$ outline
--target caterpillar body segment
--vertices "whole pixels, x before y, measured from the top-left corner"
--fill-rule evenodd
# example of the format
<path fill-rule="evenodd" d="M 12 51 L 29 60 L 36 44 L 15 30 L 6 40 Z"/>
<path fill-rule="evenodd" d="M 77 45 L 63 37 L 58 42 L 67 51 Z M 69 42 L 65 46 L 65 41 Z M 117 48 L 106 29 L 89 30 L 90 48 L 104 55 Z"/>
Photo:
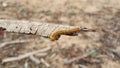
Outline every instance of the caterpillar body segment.
<path fill-rule="evenodd" d="M 60 30 L 53 32 L 50 36 L 50 40 L 53 41 L 58 40 L 61 35 L 72 35 L 80 31 L 80 28 L 79 27 L 75 27 L 73 28 L 64 30 Z"/>

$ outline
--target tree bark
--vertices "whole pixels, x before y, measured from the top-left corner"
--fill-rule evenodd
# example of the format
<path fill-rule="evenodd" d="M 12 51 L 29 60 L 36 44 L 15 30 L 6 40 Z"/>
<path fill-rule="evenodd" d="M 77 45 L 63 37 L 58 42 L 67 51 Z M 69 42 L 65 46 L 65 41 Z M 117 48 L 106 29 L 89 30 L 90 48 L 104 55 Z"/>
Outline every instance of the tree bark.
<path fill-rule="evenodd" d="M 56 31 L 63 30 L 67 30 L 77 27 L 75 26 L 71 26 L 63 25 L 53 24 L 41 22 L 36 22 L 30 21 L 20 20 L 22 21 L 18 20 L 0 20 L 0 27 L 1 27 L 5 28 L 7 32 L 13 32 L 18 33 L 29 34 L 38 35 L 46 37 L 50 37 L 51 34 Z"/>

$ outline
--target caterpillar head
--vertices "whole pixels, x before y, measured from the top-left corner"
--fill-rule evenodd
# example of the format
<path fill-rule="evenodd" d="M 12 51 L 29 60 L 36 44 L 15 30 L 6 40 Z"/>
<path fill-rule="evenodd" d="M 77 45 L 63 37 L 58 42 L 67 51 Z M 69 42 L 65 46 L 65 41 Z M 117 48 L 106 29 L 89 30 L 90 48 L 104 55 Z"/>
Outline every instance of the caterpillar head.
<path fill-rule="evenodd" d="M 58 40 L 60 37 L 60 35 L 56 35 L 58 36 L 50 36 L 50 40 L 53 41 Z"/>
<path fill-rule="evenodd" d="M 87 31 L 95 32 L 97 30 L 93 29 L 89 29 L 85 27 L 80 27 L 80 33 L 81 31 L 84 32 L 89 32 Z"/>

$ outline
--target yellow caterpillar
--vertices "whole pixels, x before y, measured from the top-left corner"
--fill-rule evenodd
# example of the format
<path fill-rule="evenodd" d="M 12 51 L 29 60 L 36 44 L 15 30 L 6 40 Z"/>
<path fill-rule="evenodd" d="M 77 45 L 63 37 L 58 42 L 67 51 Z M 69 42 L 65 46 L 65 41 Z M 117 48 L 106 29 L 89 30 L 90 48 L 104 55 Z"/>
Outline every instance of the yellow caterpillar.
<path fill-rule="evenodd" d="M 74 27 L 76 28 L 72 28 L 67 30 L 60 30 L 53 32 L 50 36 L 51 41 L 55 41 L 56 40 L 62 35 L 71 35 L 75 33 L 80 31 L 80 28 L 78 27 Z"/>

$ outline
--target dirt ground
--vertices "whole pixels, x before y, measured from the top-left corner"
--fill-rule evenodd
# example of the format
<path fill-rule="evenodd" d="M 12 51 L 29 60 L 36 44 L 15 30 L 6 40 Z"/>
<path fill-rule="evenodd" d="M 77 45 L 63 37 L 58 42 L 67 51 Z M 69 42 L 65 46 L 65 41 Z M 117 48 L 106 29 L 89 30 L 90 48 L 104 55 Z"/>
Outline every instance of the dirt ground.
<path fill-rule="evenodd" d="M 0 64 L 0 68 L 120 68 L 120 0 L 0 0 L 0 19 L 21 20 L 31 20 L 33 21 L 53 23 L 66 25 L 79 26 L 96 29 L 96 32 L 94 32 L 80 33 L 79 36 L 73 36 L 75 37 L 69 36 L 63 36 L 58 40 L 53 42 L 46 38 L 45 38 L 38 36 L 27 35 L 12 33 L 7 33 L 3 36 L 0 36 L 0 42 L 1 44 L 6 42 L 11 41 L 18 39 L 26 40 L 29 39 L 34 39 L 34 41 L 27 43 L 10 44 L 0 49 L 0 58 L 1 62 L 4 59 L 11 57 L 16 57 L 22 54 L 26 54 L 26 53 L 41 49 L 48 47 L 50 47 L 50 50 L 46 52 L 47 54 L 43 56 L 38 55 L 34 55 L 34 57 L 38 60 L 36 61 L 35 61 L 28 57 L 20 60 L 2 63 Z M 74 62 L 68 63 L 74 58 L 78 58 L 76 57 L 82 57 L 73 61 Z M 90 51 L 91 52 L 89 56 L 83 57 L 86 53 L 87 55 Z M 39 61 L 39 63 L 36 62 Z"/>

